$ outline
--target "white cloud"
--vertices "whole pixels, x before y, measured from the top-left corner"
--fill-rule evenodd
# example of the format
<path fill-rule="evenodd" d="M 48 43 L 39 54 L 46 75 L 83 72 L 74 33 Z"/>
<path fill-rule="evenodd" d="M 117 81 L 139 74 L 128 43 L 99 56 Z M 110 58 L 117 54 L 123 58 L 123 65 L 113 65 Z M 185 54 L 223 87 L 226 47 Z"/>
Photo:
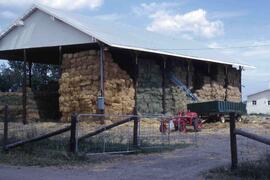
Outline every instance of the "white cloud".
<path fill-rule="evenodd" d="M 28 6 L 33 3 L 39 3 L 55 8 L 67 10 L 89 9 L 95 9 L 99 7 L 103 4 L 103 0 L 1 0 L 0 3 L 0 5 L 10 7 L 21 7 Z"/>
<path fill-rule="evenodd" d="M 6 10 L 8 11 L 4 11 L 0 12 L 0 18 L 9 19 L 13 19 L 17 17 L 17 16 L 14 12 L 10 11 Z"/>
<path fill-rule="evenodd" d="M 122 18 L 122 15 L 115 13 L 111 13 L 113 14 L 106 14 L 95 16 L 95 18 L 102 20 L 114 21 L 118 20 Z"/>
<path fill-rule="evenodd" d="M 147 26 L 147 30 L 151 31 L 160 32 L 173 32 L 177 33 L 182 32 L 190 33 L 194 34 L 198 36 L 209 38 L 215 37 L 223 34 L 224 32 L 223 24 L 220 20 L 215 21 L 211 21 L 207 19 L 206 15 L 208 15 L 206 11 L 202 9 L 198 9 L 198 10 L 193 11 L 183 14 L 172 14 L 167 11 L 158 11 L 154 13 L 149 16 L 152 21 L 148 27 Z"/>
<path fill-rule="evenodd" d="M 180 3 L 172 2 L 165 2 L 159 3 L 154 2 L 147 4 L 148 3 L 143 3 L 139 5 L 141 6 L 137 6 L 132 9 L 133 13 L 138 16 L 142 16 L 147 15 L 154 13 L 158 10 L 160 11 L 167 10 L 170 8 L 174 8 L 180 5 Z"/>

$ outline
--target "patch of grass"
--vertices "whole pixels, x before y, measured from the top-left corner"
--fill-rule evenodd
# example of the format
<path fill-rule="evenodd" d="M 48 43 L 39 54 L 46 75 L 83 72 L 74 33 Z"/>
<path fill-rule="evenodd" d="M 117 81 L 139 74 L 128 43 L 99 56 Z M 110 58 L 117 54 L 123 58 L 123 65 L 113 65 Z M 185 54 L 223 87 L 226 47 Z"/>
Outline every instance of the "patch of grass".
<path fill-rule="evenodd" d="M 87 158 L 83 156 L 78 156 L 67 152 L 67 144 L 65 143 L 60 143 L 59 141 L 51 140 L 46 140 L 46 141 L 29 144 L 9 150 L 8 152 L 1 150 L 0 153 L 0 162 L 6 164 L 14 165 L 33 166 L 48 166 L 65 165 L 82 164 L 86 162 L 87 162 Z"/>
<path fill-rule="evenodd" d="M 250 162 L 250 161 L 239 164 L 237 169 L 233 170 L 232 170 L 228 167 L 221 167 L 208 171 L 210 172 L 205 173 L 205 179 L 222 179 L 226 180 L 239 179 L 243 179 L 247 180 L 256 179 L 266 180 L 270 179 L 270 155 L 267 155 L 265 159 L 265 157 L 260 160 Z"/>
<path fill-rule="evenodd" d="M 38 142 L 27 144 L 23 146 L 12 149 L 7 152 L 0 150 L 0 163 L 18 166 L 42 166 L 40 167 L 49 166 L 61 166 L 86 165 L 103 162 L 109 159 L 114 159 L 114 156 L 104 159 L 102 157 L 98 158 L 93 156 L 87 156 L 86 153 L 98 153 L 102 152 L 103 144 L 98 142 L 98 146 L 93 150 L 93 142 L 83 142 L 79 144 L 79 151 L 78 156 L 68 152 L 69 143 L 69 139 L 49 139 Z M 140 148 L 140 149 L 132 147 L 131 151 L 136 149 L 135 153 L 130 154 L 141 154 L 160 153 L 174 150 L 178 148 L 184 148 L 190 145 L 186 143 L 181 144 L 176 144 L 160 146 L 153 146 L 152 144 L 148 146 L 150 148 Z M 107 143 L 106 151 L 118 151 L 123 150 L 123 153 L 126 149 L 126 143 Z"/>

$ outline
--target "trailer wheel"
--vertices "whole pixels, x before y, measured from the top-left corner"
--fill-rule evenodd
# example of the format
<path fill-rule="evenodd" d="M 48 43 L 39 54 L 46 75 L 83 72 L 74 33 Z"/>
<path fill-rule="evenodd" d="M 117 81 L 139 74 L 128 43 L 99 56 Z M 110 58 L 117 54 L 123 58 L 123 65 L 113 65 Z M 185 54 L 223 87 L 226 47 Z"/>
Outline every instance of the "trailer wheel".
<path fill-rule="evenodd" d="M 220 116 L 220 121 L 221 123 L 225 123 L 225 121 L 226 121 L 224 116 Z"/>
<path fill-rule="evenodd" d="M 242 118 L 239 114 L 237 117 L 237 121 L 240 122 L 242 122 Z"/>

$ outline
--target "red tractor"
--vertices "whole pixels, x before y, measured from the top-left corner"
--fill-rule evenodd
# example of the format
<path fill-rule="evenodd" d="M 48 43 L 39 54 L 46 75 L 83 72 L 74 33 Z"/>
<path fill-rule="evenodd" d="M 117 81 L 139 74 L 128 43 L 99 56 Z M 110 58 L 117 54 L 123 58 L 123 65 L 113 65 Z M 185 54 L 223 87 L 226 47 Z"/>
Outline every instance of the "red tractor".
<path fill-rule="evenodd" d="M 186 126 L 189 125 L 193 126 L 195 131 L 197 132 L 201 130 L 202 126 L 202 121 L 198 118 L 198 114 L 195 112 L 179 112 L 177 117 L 174 117 L 170 119 L 165 119 L 161 121 L 160 129 L 161 130 L 159 131 L 164 133 L 172 129 L 172 127 L 173 125 L 176 131 L 178 130 L 181 132 L 185 132 L 187 131 Z"/>

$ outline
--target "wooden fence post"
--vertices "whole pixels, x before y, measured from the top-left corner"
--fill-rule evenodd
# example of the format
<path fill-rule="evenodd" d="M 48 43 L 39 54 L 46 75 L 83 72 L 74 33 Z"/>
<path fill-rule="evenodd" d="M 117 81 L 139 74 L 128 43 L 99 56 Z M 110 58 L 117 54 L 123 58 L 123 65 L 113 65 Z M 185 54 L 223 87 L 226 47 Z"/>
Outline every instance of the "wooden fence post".
<path fill-rule="evenodd" d="M 77 121 L 78 123 L 77 114 L 75 113 L 73 113 L 71 117 L 71 128 L 70 143 L 70 152 L 75 153 L 77 153 L 78 149 L 78 145 L 77 130 Z"/>
<path fill-rule="evenodd" d="M 6 146 L 8 142 L 8 105 L 5 105 L 4 112 L 4 129 L 3 144 L 3 149 L 6 150 Z"/>
<path fill-rule="evenodd" d="M 235 131 L 235 113 L 230 113 L 230 137 L 231 153 L 231 168 L 232 170 L 237 168 L 238 161 L 237 154 L 237 141 Z"/>
<path fill-rule="evenodd" d="M 139 145 L 139 132 L 138 134 L 139 130 L 139 120 L 140 122 L 139 117 L 135 117 L 134 121 L 133 134 L 133 145 L 136 147 L 140 146 Z"/>

